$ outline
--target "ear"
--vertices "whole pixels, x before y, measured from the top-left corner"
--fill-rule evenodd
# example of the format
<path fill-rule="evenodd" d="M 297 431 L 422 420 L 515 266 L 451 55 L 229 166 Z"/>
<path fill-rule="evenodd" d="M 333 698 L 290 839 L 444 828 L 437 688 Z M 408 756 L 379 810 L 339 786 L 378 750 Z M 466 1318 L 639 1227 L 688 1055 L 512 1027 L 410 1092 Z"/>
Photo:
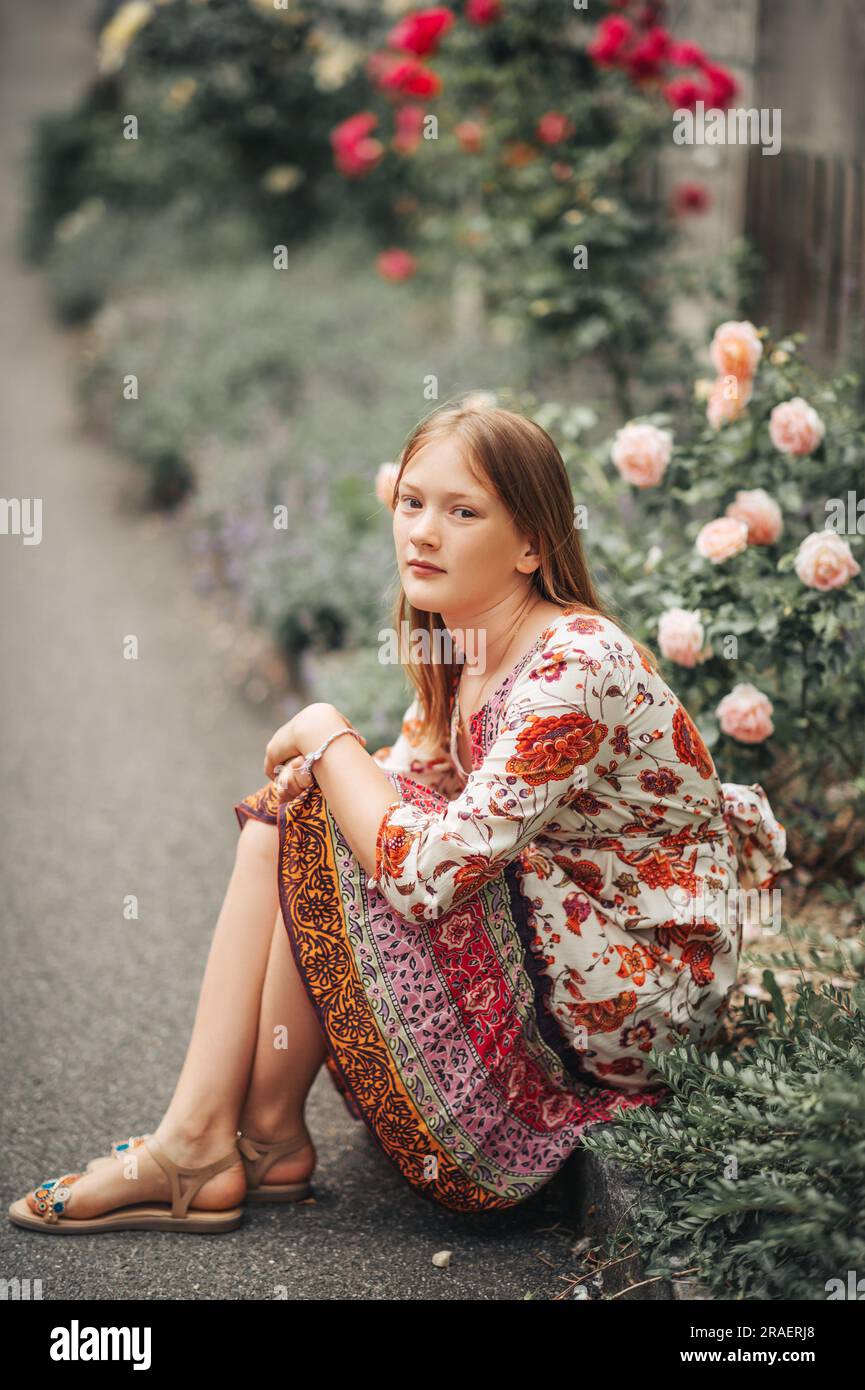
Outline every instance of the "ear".
<path fill-rule="evenodd" d="M 531 535 L 527 540 L 526 546 L 515 567 L 522 573 L 531 574 L 540 567 L 541 559 L 537 538 Z"/>

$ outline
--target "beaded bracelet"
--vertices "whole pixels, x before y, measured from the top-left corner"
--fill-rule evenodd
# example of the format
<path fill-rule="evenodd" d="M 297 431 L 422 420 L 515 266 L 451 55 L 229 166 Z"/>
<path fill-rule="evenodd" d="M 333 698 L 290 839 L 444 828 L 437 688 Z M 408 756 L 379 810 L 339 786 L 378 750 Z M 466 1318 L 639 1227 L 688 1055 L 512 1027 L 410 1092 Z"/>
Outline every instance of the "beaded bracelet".
<path fill-rule="evenodd" d="M 350 726 L 345 726 L 329 735 L 316 750 L 305 756 L 303 762 L 297 770 L 303 770 L 315 781 L 312 769 L 314 762 L 320 759 L 326 749 L 333 740 L 342 734 L 351 733 L 365 748 L 367 740 L 356 730 Z M 274 768 L 273 780 L 277 779 L 285 765 L 281 764 Z"/>

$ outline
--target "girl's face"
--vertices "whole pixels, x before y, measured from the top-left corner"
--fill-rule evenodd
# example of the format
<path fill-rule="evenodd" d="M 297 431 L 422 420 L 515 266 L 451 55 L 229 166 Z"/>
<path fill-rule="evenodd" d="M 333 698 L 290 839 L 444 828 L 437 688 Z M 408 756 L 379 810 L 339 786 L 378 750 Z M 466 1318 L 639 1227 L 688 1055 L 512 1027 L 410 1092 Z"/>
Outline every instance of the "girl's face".
<path fill-rule="evenodd" d="M 470 472 L 454 440 L 442 439 L 429 442 L 408 462 L 400 480 L 393 523 L 395 546 L 401 581 L 408 600 L 417 610 L 440 612 L 450 628 L 464 621 L 466 626 L 511 594 L 521 591 L 539 561 L 527 537 L 518 534 L 502 501 Z M 422 560 L 436 569 L 423 569 L 411 563 Z"/>

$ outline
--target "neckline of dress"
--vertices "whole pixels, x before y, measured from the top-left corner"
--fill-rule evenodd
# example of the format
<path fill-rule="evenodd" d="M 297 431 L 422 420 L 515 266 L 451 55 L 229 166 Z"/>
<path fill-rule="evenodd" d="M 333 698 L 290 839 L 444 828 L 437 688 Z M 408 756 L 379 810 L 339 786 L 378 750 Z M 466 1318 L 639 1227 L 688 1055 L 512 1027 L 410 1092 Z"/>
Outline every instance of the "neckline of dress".
<path fill-rule="evenodd" d="M 474 748 L 475 742 L 473 732 L 475 723 L 512 679 L 518 675 L 526 662 L 549 637 L 551 628 L 565 615 L 573 616 L 574 610 L 563 609 L 560 614 L 550 620 L 531 647 L 522 656 L 485 701 L 469 718 L 469 730 L 472 760 L 474 762 Z M 459 773 L 467 779 L 470 774 L 463 767 L 458 754 L 457 722 L 459 710 L 459 691 L 457 682 L 451 716 L 451 756 Z"/>

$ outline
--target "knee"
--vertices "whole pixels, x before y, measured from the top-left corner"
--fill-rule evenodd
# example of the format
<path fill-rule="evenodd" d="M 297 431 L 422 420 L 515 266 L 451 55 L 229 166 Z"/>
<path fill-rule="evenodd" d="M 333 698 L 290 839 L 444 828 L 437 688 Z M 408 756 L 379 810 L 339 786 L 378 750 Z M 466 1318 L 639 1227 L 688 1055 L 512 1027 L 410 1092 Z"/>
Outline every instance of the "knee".
<path fill-rule="evenodd" d="M 278 851 L 278 831 L 276 825 L 254 819 L 248 819 L 241 830 L 237 850 L 237 859 L 246 862 L 252 860 L 265 863 L 272 866 L 276 863 Z"/>

